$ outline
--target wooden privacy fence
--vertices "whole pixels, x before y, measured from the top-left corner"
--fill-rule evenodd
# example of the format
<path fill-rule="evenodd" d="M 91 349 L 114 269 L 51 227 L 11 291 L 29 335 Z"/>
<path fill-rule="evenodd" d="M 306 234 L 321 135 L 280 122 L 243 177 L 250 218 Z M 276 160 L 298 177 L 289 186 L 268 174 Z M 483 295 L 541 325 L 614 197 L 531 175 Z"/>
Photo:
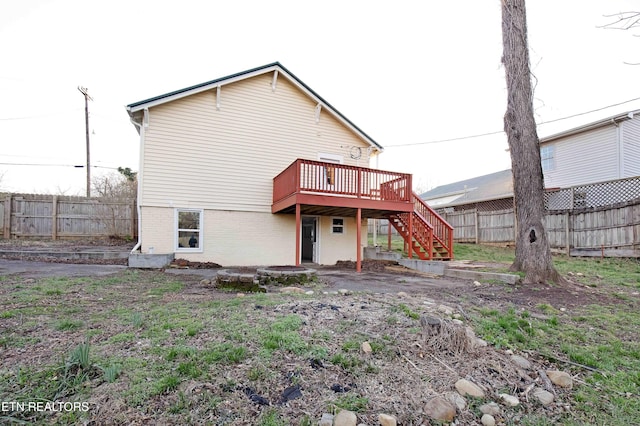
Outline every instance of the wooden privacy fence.
<path fill-rule="evenodd" d="M 0 222 L 3 228 L 2 238 L 41 238 L 62 239 L 108 237 L 126 237 L 135 238 L 137 234 L 137 213 L 135 200 L 127 199 L 90 198 L 52 195 L 17 194 L 0 194 Z"/>
<path fill-rule="evenodd" d="M 632 201 L 601 207 L 565 210 L 548 210 L 545 217 L 545 225 L 551 247 L 574 256 L 603 256 L 640 257 L 640 197 Z M 441 212 L 442 217 L 454 227 L 454 242 L 470 242 L 480 244 L 514 244 L 516 227 L 513 209 L 485 212 L 475 209 L 451 212 Z"/>

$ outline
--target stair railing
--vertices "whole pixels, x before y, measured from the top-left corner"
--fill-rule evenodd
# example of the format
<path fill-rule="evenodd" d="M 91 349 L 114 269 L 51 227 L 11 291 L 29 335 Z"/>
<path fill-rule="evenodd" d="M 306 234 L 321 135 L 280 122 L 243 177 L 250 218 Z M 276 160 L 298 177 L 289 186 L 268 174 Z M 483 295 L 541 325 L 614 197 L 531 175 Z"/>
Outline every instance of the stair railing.
<path fill-rule="evenodd" d="M 427 204 L 414 191 L 413 195 L 414 205 L 414 211 L 424 218 L 433 228 L 433 235 L 448 253 L 450 258 L 453 258 L 453 227 L 447 222 Z"/>

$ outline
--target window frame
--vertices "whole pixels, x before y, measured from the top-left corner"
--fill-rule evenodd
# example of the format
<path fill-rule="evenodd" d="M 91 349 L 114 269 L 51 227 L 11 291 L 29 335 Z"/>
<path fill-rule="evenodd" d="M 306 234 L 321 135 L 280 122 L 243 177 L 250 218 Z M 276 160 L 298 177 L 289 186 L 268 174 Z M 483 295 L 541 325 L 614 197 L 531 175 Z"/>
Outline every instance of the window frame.
<path fill-rule="evenodd" d="M 188 253 L 199 253 L 203 252 L 204 209 L 192 208 L 175 208 L 174 221 L 174 248 L 175 252 Z M 179 217 L 181 212 L 187 212 L 198 213 L 198 227 L 197 231 L 190 229 L 183 229 L 179 228 Z M 198 243 L 198 247 L 193 248 L 189 247 L 179 247 L 180 240 L 179 238 L 180 232 L 197 232 Z"/>
<path fill-rule="evenodd" d="M 338 164 L 343 164 L 344 160 L 344 156 L 337 154 L 333 154 L 329 153 L 319 152 L 317 156 L 318 157 L 318 161 L 329 163 Z"/>
<path fill-rule="evenodd" d="M 540 145 L 540 151 L 541 165 L 543 173 L 549 171 L 553 171 L 555 168 L 555 145 Z"/>
<path fill-rule="evenodd" d="M 331 217 L 331 234 L 340 235 L 345 235 L 346 233 L 346 227 L 345 218 L 343 217 Z M 339 220 L 343 223 L 337 225 L 335 224 L 334 220 Z M 335 229 L 337 228 L 341 229 L 341 231 L 336 233 Z"/>
<path fill-rule="evenodd" d="M 342 165 L 344 161 L 344 157 L 342 155 L 318 152 L 318 161 L 326 163 L 338 165 Z M 336 167 L 332 166 L 324 166 L 324 172 L 326 185 L 332 187 L 336 184 L 338 176 L 338 171 Z"/>

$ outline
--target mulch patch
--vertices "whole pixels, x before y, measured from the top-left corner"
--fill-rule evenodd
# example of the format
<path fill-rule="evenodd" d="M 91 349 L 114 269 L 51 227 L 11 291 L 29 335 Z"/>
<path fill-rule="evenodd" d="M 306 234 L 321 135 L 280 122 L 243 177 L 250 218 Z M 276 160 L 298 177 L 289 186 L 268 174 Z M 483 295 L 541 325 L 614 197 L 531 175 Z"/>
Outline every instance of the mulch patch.
<path fill-rule="evenodd" d="M 201 262 L 187 261 L 189 260 L 178 258 L 180 259 L 176 259 L 170 263 L 169 267 L 178 268 L 201 269 L 218 269 L 223 267 L 217 263 L 211 262 Z"/>
<path fill-rule="evenodd" d="M 391 266 L 398 265 L 398 262 L 391 260 L 386 260 L 366 259 L 361 261 L 361 267 L 363 271 L 384 272 L 387 266 Z M 356 270 L 356 262 L 352 261 L 338 261 L 335 266 L 339 269 L 347 269 Z"/>

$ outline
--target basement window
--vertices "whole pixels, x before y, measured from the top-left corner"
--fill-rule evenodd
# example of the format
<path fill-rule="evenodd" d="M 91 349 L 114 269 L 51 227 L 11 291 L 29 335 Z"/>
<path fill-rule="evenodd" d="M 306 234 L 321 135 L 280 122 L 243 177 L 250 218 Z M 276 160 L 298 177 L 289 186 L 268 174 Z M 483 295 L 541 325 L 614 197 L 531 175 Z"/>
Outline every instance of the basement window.
<path fill-rule="evenodd" d="M 342 218 L 332 218 L 332 223 L 331 232 L 334 234 L 344 234 L 344 219 Z"/>
<path fill-rule="evenodd" d="M 201 252 L 203 247 L 202 243 L 203 229 L 203 210 L 199 209 L 176 209 L 176 251 L 185 252 Z"/>

